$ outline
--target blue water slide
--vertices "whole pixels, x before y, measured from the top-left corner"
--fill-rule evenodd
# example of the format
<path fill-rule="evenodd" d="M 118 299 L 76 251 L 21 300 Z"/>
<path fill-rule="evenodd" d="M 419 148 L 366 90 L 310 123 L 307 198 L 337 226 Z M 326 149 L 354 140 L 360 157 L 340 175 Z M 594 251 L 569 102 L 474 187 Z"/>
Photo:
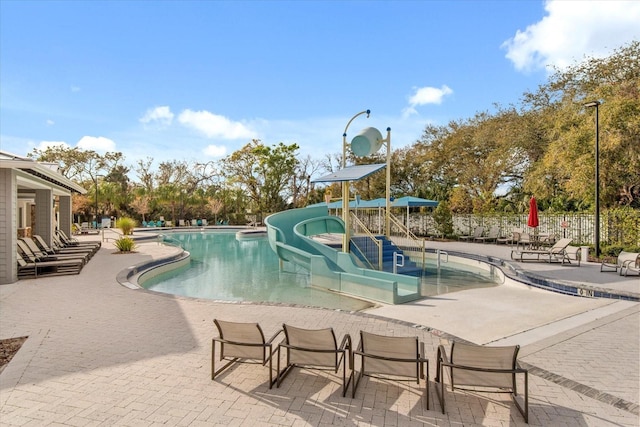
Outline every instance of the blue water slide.
<path fill-rule="evenodd" d="M 313 285 L 387 303 L 396 304 L 421 299 L 419 278 L 363 268 L 358 265 L 356 260 L 351 254 L 342 252 L 313 239 L 313 236 L 332 233 L 344 234 L 344 222 L 338 217 L 330 216 L 326 205 L 306 208 L 289 210 L 271 215 L 265 219 L 269 243 L 271 247 L 281 260 L 290 262 L 308 269 L 311 275 Z"/>

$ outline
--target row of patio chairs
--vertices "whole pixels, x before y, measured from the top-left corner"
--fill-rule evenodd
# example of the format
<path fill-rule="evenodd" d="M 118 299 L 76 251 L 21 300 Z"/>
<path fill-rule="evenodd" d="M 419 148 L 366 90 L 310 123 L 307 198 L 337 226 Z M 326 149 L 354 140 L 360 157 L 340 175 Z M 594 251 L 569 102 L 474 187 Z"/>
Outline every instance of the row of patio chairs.
<path fill-rule="evenodd" d="M 328 369 L 337 374 L 342 365 L 342 397 L 346 396 L 349 385 L 353 387 L 351 397 L 355 398 L 358 385 L 363 376 L 396 380 L 415 381 L 419 386 L 420 380 L 425 379 L 426 408 L 429 409 L 429 362 L 426 357 L 424 344 L 416 337 L 378 335 L 361 330 L 359 344 L 354 349 L 350 334 L 345 334 L 339 342 L 332 328 L 316 329 L 305 329 L 285 324 L 267 340 L 259 324 L 232 322 L 214 319 L 219 335 L 212 340 L 211 376 L 212 380 L 236 363 L 257 361 L 264 366 L 269 365 L 269 388 L 280 385 L 294 368 L 319 369 Z M 448 352 L 444 345 L 439 346 L 437 353 L 437 362 L 436 391 L 440 401 L 442 413 L 445 413 L 445 396 L 444 371 L 448 372 L 452 389 L 509 393 L 528 424 L 528 371 L 520 367 L 517 358 L 519 346 L 490 347 L 454 342 Z M 524 376 L 524 391 L 522 404 L 515 399 L 518 394 L 516 374 Z M 276 358 L 276 371 L 274 379 L 273 366 L 274 354 Z M 216 367 L 216 353 L 223 366 Z M 360 361 L 356 369 L 356 357 Z"/>
<path fill-rule="evenodd" d="M 480 226 L 475 228 L 472 234 L 460 236 L 459 239 L 464 241 L 480 243 L 513 243 L 514 237 L 500 237 L 499 226 L 491 226 L 486 235 L 485 234 L 485 227 Z"/>
<path fill-rule="evenodd" d="M 101 242 L 81 242 L 71 239 L 59 230 L 52 238 L 51 247 L 40 235 L 18 238 L 17 248 L 18 278 L 36 277 L 46 275 L 56 275 L 79 274 L 83 267 L 101 247 Z"/>

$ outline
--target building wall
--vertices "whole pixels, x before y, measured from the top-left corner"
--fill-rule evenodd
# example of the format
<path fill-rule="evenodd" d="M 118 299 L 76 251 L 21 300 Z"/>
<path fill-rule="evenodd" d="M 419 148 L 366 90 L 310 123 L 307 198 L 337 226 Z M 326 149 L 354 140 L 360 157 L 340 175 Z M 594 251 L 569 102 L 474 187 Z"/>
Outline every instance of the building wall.
<path fill-rule="evenodd" d="M 17 256 L 16 252 L 17 244 L 17 191 L 16 172 L 11 169 L 0 169 L 0 284 L 8 284 L 17 281 Z"/>

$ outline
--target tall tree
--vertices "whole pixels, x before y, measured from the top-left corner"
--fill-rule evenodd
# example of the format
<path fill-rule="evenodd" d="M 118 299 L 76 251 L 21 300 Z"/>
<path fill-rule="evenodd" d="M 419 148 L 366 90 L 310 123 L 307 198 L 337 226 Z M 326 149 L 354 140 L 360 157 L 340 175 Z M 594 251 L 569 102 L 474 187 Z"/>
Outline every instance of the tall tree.
<path fill-rule="evenodd" d="M 288 199 L 292 196 L 291 183 L 296 172 L 297 160 L 296 153 L 299 148 L 297 144 L 286 145 L 282 143 L 268 147 L 259 140 L 254 140 L 237 151 L 233 153 L 223 161 L 223 169 L 225 176 L 229 182 L 246 192 L 258 212 L 276 212 L 285 208 Z"/>

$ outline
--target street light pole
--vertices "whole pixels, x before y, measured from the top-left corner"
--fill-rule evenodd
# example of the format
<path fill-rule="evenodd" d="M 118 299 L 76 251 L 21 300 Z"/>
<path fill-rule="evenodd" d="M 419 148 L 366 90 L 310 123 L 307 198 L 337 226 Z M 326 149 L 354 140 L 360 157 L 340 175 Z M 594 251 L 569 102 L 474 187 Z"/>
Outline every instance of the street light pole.
<path fill-rule="evenodd" d="M 96 189 L 95 198 L 95 227 L 97 230 L 98 226 L 98 176 L 96 175 L 94 179 L 95 183 L 95 191 Z"/>
<path fill-rule="evenodd" d="M 600 186 L 599 181 L 599 109 L 600 101 L 597 100 L 584 104 L 584 107 L 591 108 L 595 107 L 595 257 L 599 259 L 600 251 L 600 217 L 599 194 L 599 190 Z"/>

